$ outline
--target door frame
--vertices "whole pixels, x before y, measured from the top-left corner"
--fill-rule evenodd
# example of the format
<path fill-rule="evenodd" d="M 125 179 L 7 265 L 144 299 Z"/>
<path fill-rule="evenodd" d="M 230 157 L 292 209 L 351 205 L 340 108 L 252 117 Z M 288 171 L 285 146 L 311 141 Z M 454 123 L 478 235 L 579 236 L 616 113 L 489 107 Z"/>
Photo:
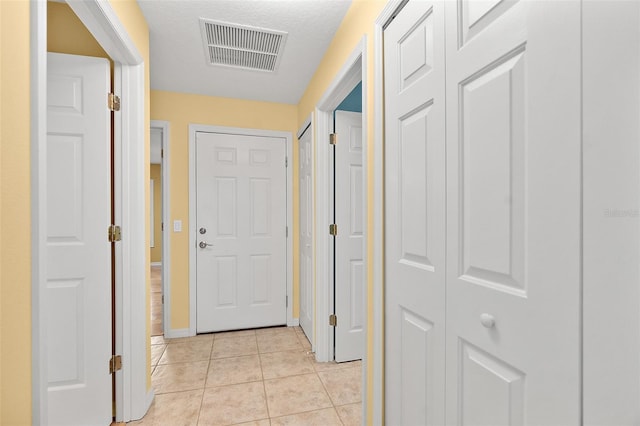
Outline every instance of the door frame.
<path fill-rule="evenodd" d="M 163 305 L 163 333 L 166 338 L 172 338 L 172 331 L 170 328 L 171 296 L 170 275 L 170 234 L 169 230 L 170 210 L 170 170 L 169 141 L 170 122 L 162 120 L 150 120 L 150 129 L 158 129 L 162 130 L 161 147 L 163 155 L 161 157 L 161 178 L 162 210 L 161 219 L 163 226 L 161 233 L 162 237 L 162 266 L 161 270 Z"/>
<path fill-rule="evenodd" d="M 408 0 L 388 0 L 387 4 L 376 19 L 374 25 L 374 142 L 373 163 L 374 187 L 373 214 L 374 218 L 373 231 L 373 332 L 373 402 L 373 424 L 384 424 L 385 389 L 384 376 L 384 285 L 384 181 L 384 60 L 383 49 L 384 43 L 383 32 L 386 27 L 405 5 Z"/>
<path fill-rule="evenodd" d="M 311 166 L 312 170 L 311 175 L 311 211 L 313 216 L 312 220 L 311 247 L 313 266 L 314 271 L 316 268 L 316 244 L 315 211 L 316 207 L 315 198 L 315 176 L 316 170 L 314 149 L 310 151 L 311 159 Z M 317 320 L 316 315 L 317 311 L 316 306 L 316 291 L 315 272 L 310 275 L 312 279 L 311 286 L 312 297 L 314 302 L 313 311 L 311 315 L 312 325 L 312 336 L 306 336 L 309 338 L 312 352 L 316 352 L 316 328 Z M 306 131 L 310 131 L 311 141 L 311 147 L 314 148 L 315 138 L 313 116 L 313 112 L 311 112 L 296 134 L 298 142 L 298 155 L 299 153 L 299 139 Z M 300 256 L 298 262 L 298 271 L 300 271 Z M 302 304 L 301 300 L 299 297 L 299 311 Z M 298 168 L 301 160 L 298 157 Z M 301 281 L 299 278 L 299 286 Z M 299 289 L 298 294 L 301 294 Z M 300 197 L 298 201 L 300 203 Z"/>
<path fill-rule="evenodd" d="M 300 323 L 297 318 L 293 319 L 293 284 L 292 280 L 293 276 L 292 242 L 293 238 L 293 213 L 292 196 L 293 178 L 292 174 L 293 164 L 288 159 L 293 159 L 292 135 L 290 132 L 256 129 L 242 128 L 196 124 L 189 124 L 189 228 L 189 327 L 180 333 L 185 335 L 176 337 L 196 336 L 196 308 L 197 274 L 196 253 L 197 236 L 196 215 L 196 160 L 195 145 L 197 132 L 220 133 L 236 135 L 281 138 L 285 139 L 285 149 L 287 160 L 286 175 L 286 225 L 288 230 L 286 238 L 286 294 L 288 303 L 286 308 L 287 326 L 296 326 Z"/>
<path fill-rule="evenodd" d="M 114 192 L 116 221 L 125 231 L 125 237 L 116 247 L 116 330 L 116 351 L 128 361 L 116 375 L 116 421 L 127 421 L 143 417 L 154 399 L 153 389 L 147 389 L 148 366 L 146 358 L 148 335 L 146 328 L 146 286 L 131 285 L 135 283 L 146 283 L 145 198 L 137 195 L 146 188 L 145 171 L 145 104 L 144 99 L 145 65 L 143 58 L 110 3 L 97 0 L 67 0 L 68 4 L 114 62 L 114 91 L 129 102 L 124 102 L 114 124 L 115 153 L 114 175 L 115 185 Z M 32 233 L 31 237 L 32 255 L 32 421 L 34 425 L 45 424 L 48 404 L 47 391 L 47 365 L 46 300 L 47 170 L 46 166 L 47 154 L 46 134 L 47 130 L 47 6 L 45 1 L 32 1 L 30 5 L 30 24 L 33 36 L 30 45 L 31 103 L 31 210 Z"/>
<path fill-rule="evenodd" d="M 334 254 L 328 229 L 331 220 L 333 208 L 333 163 L 330 150 L 329 134 L 333 132 L 333 112 L 358 83 L 362 80 L 363 158 L 363 177 L 368 176 L 367 158 L 367 90 L 366 67 L 367 61 L 366 48 L 367 40 L 365 35 L 357 45 L 315 108 L 316 122 L 315 133 L 316 179 L 315 227 L 316 289 L 316 360 L 323 363 L 334 359 L 333 327 L 329 325 L 329 315 L 333 314 L 333 300 L 334 292 L 332 279 L 334 266 L 331 260 Z M 368 284 L 368 259 L 365 251 L 364 262 L 364 282 Z M 367 330 L 368 303 L 364 300 L 365 313 L 363 327 Z M 368 190 L 363 192 L 363 211 L 368 211 L 367 204 Z M 363 245 L 367 251 L 368 232 L 365 232 Z M 363 352 L 363 365 L 366 364 L 366 337 Z M 364 229 L 368 231 L 368 217 L 364 215 Z M 326 320 L 323 325 L 323 316 Z"/>

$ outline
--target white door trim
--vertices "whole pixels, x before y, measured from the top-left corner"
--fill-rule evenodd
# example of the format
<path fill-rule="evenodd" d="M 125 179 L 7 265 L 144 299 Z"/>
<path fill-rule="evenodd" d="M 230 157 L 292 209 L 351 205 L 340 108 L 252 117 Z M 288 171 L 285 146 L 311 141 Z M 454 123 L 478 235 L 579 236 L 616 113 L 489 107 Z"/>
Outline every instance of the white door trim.
<path fill-rule="evenodd" d="M 374 171 L 374 188 L 373 213 L 374 217 L 373 234 L 374 241 L 373 254 L 373 348 L 373 424 L 384 424 L 384 272 L 383 268 L 384 256 L 384 127 L 384 101 L 383 94 L 384 88 L 383 31 L 386 26 L 408 0 L 389 0 L 387 4 L 376 20 L 374 26 Z"/>
<path fill-rule="evenodd" d="M 329 158 L 329 135 L 333 128 L 333 111 L 360 81 L 362 82 L 362 110 L 363 124 L 362 128 L 363 148 L 363 175 L 368 183 L 368 123 L 368 111 L 367 97 L 368 91 L 367 68 L 367 36 L 365 35 L 356 46 L 316 106 L 315 152 L 316 158 L 315 226 L 316 292 L 316 360 L 322 362 L 332 360 L 334 351 L 333 330 L 328 321 L 329 315 L 333 313 L 333 288 L 331 279 L 333 264 L 330 260 L 333 255 L 333 246 L 330 242 L 328 227 L 330 223 L 330 211 L 333 207 L 331 192 L 332 162 Z M 362 365 L 362 389 L 366 394 L 368 363 L 367 350 L 369 338 L 367 331 L 364 343 Z M 367 287 L 368 296 L 368 255 L 365 251 L 364 262 L 364 281 Z M 364 425 L 368 423 L 367 414 L 367 398 L 365 394 L 362 407 Z M 365 300 L 364 329 L 368 331 L 368 300 Z M 368 189 L 363 191 L 363 201 L 364 211 L 368 211 Z M 368 251 L 368 231 L 365 231 L 363 245 Z M 368 230 L 368 213 L 364 218 L 363 229 Z"/>
<path fill-rule="evenodd" d="M 312 336 L 306 336 L 310 339 L 311 349 L 312 353 L 316 351 L 316 339 L 317 309 L 315 301 L 316 301 L 316 290 L 315 273 L 312 273 L 312 295 L 314 303 L 314 309 L 311 317 L 313 322 L 312 327 Z M 309 131 L 312 139 L 310 143 L 313 148 L 315 140 L 313 118 L 313 112 L 311 112 L 296 134 L 297 140 L 307 131 Z M 315 200 L 315 170 L 316 170 L 314 149 L 311 149 L 311 166 L 312 170 L 311 175 L 311 192 L 312 212 L 314 216 L 311 222 L 314 222 L 316 205 Z M 313 265 L 314 271 L 316 268 L 316 242 L 315 225 L 312 234 L 311 252 L 312 252 Z M 301 299 L 299 297 L 299 310 L 302 303 Z"/>
<path fill-rule="evenodd" d="M 197 132 L 225 133 L 237 135 L 271 137 L 284 138 L 286 145 L 286 153 L 288 160 L 286 183 L 287 187 L 286 198 L 287 202 L 286 213 L 286 225 L 289 230 L 286 243 L 286 287 L 288 303 L 287 308 L 287 326 L 298 326 L 298 318 L 293 318 L 293 303 L 292 299 L 293 289 L 292 279 L 293 275 L 292 247 L 293 233 L 292 179 L 292 136 L 290 132 L 218 126 L 195 124 L 189 124 L 189 224 L 188 228 L 189 234 L 189 308 L 190 316 L 188 336 L 196 336 L 196 249 L 197 234 L 196 219 L 196 170 L 195 145 Z"/>
<path fill-rule="evenodd" d="M 109 2 L 94 0 L 68 0 L 70 6 L 114 62 L 114 90 L 125 100 L 120 113 L 116 114 L 115 133 L 115 198 L 116 220 L 124 230 L 123 241 L 116 246 L 116 348 L 126 361 L 121 371 L 116 374 L 117 421 L 127 421 L 141 418 L 146 412 L 153 399 L 153 389 L 147 389 L 147 372 L 146 287 L 131 283 L 146 283 L 145 198 L 138 195 L 145 189 L 145 145 L 139 141 L 145 141 L 144 80 L 144 64 L 143 59 Z M 46 424 L 47 396 L 47 338 L 44 312 L 47 308 L 44 296 L 46 287 L 46 202 L 47 198 L 46 171 L 46 111 L 47 99 L 46 76 L 47 14 L 46 1 L 31 2 L 31 26 L 33 35 L 31 45 L 31 147 L 32 257 L 32 420 L 35 425 Z"/>
<path fill-rule="evenodd" d="M 171 300 L 170 271 L 170 225 L 170 167 L 169 144 L 169 132 L 170 122 L 161 120 L 150 120 L 150 127 L 162 130 L 161 147 L 163 154 L 161 157 L 161 173 L 162 211 L 161 220 L 163 224 L 162 235 L 162 284 L 163 306 L 163 331 L 166 337 L 170 337 L 171 333 L 170 324 Z"/>

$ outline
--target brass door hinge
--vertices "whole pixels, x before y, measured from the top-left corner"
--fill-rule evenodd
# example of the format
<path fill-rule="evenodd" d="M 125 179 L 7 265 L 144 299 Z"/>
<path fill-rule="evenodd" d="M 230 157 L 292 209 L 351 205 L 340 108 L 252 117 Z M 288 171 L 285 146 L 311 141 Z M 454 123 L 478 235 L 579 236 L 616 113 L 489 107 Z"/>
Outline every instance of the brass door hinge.
<path fill-rule="evenodd" d="M 120 111 L 120 98 L 112 93 L 108 93 L 108 106 L 111 111 Z"/>
<path fill-rule="evenodd" d="M 329 139 L 330 145 L 336 145 L 337 143 L 337 135 L 336 133 L 332 133 L 329 135 Z"/>
<path fill-rule="evenodd" d="M 109 361 L 109 373 L 111 374 L 122 369 L 122 357 L 119 355 L 113 355 Z"/>
<path fill-rule="evenodd" d="M 335 314 L 331 314 L 329 318 L 329 325 L 335 327 L 337 326 L 337 316 Z"/>
<path fill-rule="evenodd" d="M 337 236 L 338 233 L 337 224 L 330 224 L 329 227 L 329 234 L 335 236 Z"/>
<path fill-rule="evenodd" d="M 108 241 L 111 242 L 121 241 L 121 230 L 120 226 L 112 225 L 110 225 L 108 229 Z"/>

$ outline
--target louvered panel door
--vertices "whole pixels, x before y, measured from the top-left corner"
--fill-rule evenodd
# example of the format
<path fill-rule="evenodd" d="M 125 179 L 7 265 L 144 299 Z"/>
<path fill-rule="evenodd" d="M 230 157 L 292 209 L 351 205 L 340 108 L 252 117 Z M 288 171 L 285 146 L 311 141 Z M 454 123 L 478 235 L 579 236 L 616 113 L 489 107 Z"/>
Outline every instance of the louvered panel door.
<path fill-rule="evenodd" d="M 580 159 L 580 2 L 504 1 L 470 1 L 446 2 L 447 16 L 447 304 L 447 424 L 466 425 L 578 424 L 580 420 Z"/>
<path fill-rule="evenodd" d="M 444 12 L 441 1 L 416 1 L 408 3 L 384 31 L 385 67 L 385 373 L 386 423 L 392 425 L 440 425 L 444 424 L 445 362 L 445 115 Z"/>

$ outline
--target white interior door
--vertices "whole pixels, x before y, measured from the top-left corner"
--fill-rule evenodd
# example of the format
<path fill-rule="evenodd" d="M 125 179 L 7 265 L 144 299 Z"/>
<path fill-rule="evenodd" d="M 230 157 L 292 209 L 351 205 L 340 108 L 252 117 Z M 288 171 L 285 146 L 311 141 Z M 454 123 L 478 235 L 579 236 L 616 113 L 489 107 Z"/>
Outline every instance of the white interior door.
<path fill-rule="evenodd" d="M 280 325 L 286 324 L 286 185 L 285 140 L 282 138 L 199 132 L 196 136 L 197 248 L 197 326 L 197 333 Z"/>
<path fill-rule="evenodd" d="M 441 1 L 415 1 L 407 4 L 384 31 L 385 77 L 385 378 L 386 424 L 401 425 L 444 425 L 445 355 L 445 120 L 444 8 Z"/>
<path fill-rule="evenodd" d="M 314 326 L 314 285 L 313 278 L 314 274 L 313 239 L 313 149 L 311 128 L 309 126 L 299 138 L 299 186 L 300 196 L 299 200 L 300 234 L 299 246 L 300 302 L 300 325 L 310 342 L 314 342 L 313 330 Z"/>
<path fill-rule="evenodd" d="M 580 394 L 580 245 L 581 233 L 580 2 L 502 1 L 481 1 L 447 2 L 447 243 L 447 423 L 472 425 L 579 424 L 581 419 Z"/>
<path fill-rule="evenodd" d="M 361 359 L 364 346 L 364 253 L 363 238 L 365 230 L 364 225 L 363 194 L 364 184 L 363 176 L 362 123 L 362 114 L 357 112 L 335 111 L 335 131 L 339 140 L 335 146 L 335 222 L 338 226 L 338 233 L 335 239 L 335 279 L 334 283 L 335 313 L 337 317 L 334 346 L 335 360 L 341 362 Z"/>
<path fill-rule="evenodd" d="M 110 113 L 107 107 L 107 95 L 110 90 L 109 62 L 105 59 L 48 53 L 47 130 L 47 283 L 46 298 L 48 401 L 47 423 L 51 425 L 109 425 L 112 418 L 112 382 L 108 367 L 111 354 L 111 252 L 107 231 L 110 221 Z"/>

